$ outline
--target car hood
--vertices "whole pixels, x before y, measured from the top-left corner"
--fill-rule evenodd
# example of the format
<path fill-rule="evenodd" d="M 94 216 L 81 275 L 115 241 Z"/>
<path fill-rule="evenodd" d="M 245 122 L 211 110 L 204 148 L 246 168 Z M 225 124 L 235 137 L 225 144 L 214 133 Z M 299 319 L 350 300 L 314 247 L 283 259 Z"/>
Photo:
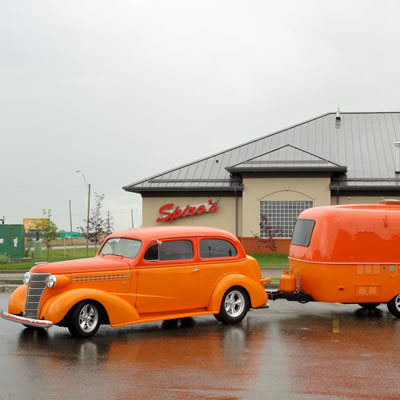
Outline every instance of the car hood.
<path fill-rule="evenodd" d="M 119 270 L 129 268 L 129 264 L 120 257 L 108 256 L 104 257 L 100 256 L 96 256 L 96 257 L 79 259 L 73 260 L 42 264 L 33 267 L 31 272 L 36 273 L 46 273 L 59 274 L 89 272 L 95 272 Z"/>

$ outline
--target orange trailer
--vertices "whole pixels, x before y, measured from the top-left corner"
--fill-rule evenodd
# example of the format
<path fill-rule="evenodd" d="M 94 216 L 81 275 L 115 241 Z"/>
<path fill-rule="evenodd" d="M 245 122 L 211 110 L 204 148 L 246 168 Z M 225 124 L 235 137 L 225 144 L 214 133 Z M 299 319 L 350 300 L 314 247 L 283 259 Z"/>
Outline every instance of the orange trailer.
<path fill-rule="evenodd" d="M 367 309 L 372 309 L 382 303 L 386 303 L 390 312 L 400 319 L 400 201 L 389 200 L 373 205 L 349 205 L 318 207 L 305 210 L 299 216 L 293 234 L 289 254 L 289 269 L 285 271 L 281 278 L 280 291 L 270 293 L 270 299 L 285 298 L 289 300 L 331 302 L 358 304 Z"/>

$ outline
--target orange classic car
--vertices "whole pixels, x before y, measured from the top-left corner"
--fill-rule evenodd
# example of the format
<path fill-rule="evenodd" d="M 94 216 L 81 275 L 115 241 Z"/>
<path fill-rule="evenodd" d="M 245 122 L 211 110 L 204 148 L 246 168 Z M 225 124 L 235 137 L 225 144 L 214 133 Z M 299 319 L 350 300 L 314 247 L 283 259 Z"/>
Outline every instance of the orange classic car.
<path fill-rule="evenodd" d="M 249 309 L 263 306 L 269 300 L 263 285 L 269 278 L 262 279 L 258 262 L 246 254 L 238 239 L 229 232 L 212 228 L 183 226 L 185 227 L 154 227 L 128 230 L 112 234 L 106 238 L 95 257 L 91 258 L 37 265 L 24 275 L 24 284 L 14 291 L 9 300 L 8 313 L 1 311 L 2 318 L 29 326 L 48 328 L 54 324 L 67 327 L 72 335 L 79 337 L 88 337 L 94 335 L 101 324 L 109 324 L 114 327 L 147 322 L 213 314 L 218 321 L 225 323 L 236 323 L 242 320 Z"/>
<path fill-rule="evenodd" d="M 374 205 L 370 204 L 327 206 L 307 209 L 300 214 L 296 223 L 289 252 L 289 269 L 281 276 L 279 292 L 269 292 L 269 297 L 273 300 L 280 298 L 303 302 L 312 301 L 357 304 L 366 309 L 372 309 L 385 302 L 389 311 L 400 319 L 400 202 L 393 200 L 386 200 Z"/>

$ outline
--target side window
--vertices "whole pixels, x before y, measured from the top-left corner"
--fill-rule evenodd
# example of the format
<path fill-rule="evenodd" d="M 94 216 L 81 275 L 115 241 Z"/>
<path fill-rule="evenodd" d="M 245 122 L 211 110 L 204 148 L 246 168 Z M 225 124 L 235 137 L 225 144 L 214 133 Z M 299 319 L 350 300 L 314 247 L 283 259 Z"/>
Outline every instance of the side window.
<path fill-rule="evenodd" d="M 200 257 L 203 258 L 231 257 L 235 257 L 237 255 L 237 251 L 235 247 L 229 242 L 225 240 L 217 239 L 204 239 L 200 241 Z"/>
<path fill-rule="evenodd" d="M 298 219 L 296 223 L 292 237 L 291 244 L 306 247 L 308 247 L 310 243 L 313 231 L 315 224 L 315 220 L 307 219 Z"/>
<path fill-rule="evenodd" d="M 160 244 L 154 244 L 150 246 L 147 250 L 145 254 L 144 259 L 148 261 L 155 261 L 178 260 L 184 260 L 193 258 L 193 246 L 191 241 L 187 240 L 178 240 L 174 241 L 167 241 Z"/>
<path fill-rule="evenodd" d="M 144 260 L 151 261 L 158 261 L 159 259 L 159 245 L 157 244 L 152 244 L 147 250 L 144 256 Z"/>

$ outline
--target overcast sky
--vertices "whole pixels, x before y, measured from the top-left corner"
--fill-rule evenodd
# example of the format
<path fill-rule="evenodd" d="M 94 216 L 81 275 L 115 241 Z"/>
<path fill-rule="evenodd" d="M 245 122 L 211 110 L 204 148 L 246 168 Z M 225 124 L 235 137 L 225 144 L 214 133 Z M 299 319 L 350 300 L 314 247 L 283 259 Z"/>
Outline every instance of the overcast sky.
<path fill-rule="evenodd" d="M 400 1 L 250 0 L 245 1 L 225 0 L 142 0 L 47 0 L 0 0 L 0 188 L 0 217 L 5 216 L 7 223 L 21 223 L 24 217 L 40 217 L 43 208 L 52 209 L 54 220 L 60 229 L 69 230 L 69 199 L 72 203 L 73 229 L 83 224 L 87 205 L 87 193 L 83 178 L 76 170 L 83 171 L 94 192 L 105 194 L 104 211 L 110 210 L 117 230 L 131 227 L 131 208 L 135 214 L 135 225 L 141 224 L 141 196 L 122 191 L 122 186 L 327 112 L 334 112 L 338 106 L 344 111 L 399 111 L 400 31 Z"/>

